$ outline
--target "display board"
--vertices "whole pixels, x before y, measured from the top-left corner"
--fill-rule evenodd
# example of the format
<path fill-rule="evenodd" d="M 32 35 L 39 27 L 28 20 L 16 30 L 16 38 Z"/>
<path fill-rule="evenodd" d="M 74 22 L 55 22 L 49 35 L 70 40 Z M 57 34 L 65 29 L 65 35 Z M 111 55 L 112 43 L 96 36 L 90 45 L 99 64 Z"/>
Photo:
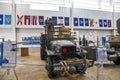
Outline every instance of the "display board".
<path fill-rule="evenodd" d="M 97 62 L 103 62 L 108 61 L 107 56 L 107 51 L 105 47 L 100 47 L 96 49 L 96 58 Z"/>
<path fill-rule="evenodd" d="M 16 50 L 17 52 L 16 48 L 17 50 L 16 45 L 16 41 L 12 41 L 8 40 L 10 41 L 5 41 L 3 45 L 3 56 L 2 63 L 2 67 L 7 67 L 12 68 L 16 67 L 16 52 L 17 54 Z"/>
<path fill-rule="evenodd" d="M 2 64 L 3 52 L 3 43 L 4 39 L 0 38 L 0 67 Z"/>
<path fill-rule="evenodd" d="M 40 45 L 40 36 L 34 36 L 32 37 L 22 37 L 22 45 Z"/>

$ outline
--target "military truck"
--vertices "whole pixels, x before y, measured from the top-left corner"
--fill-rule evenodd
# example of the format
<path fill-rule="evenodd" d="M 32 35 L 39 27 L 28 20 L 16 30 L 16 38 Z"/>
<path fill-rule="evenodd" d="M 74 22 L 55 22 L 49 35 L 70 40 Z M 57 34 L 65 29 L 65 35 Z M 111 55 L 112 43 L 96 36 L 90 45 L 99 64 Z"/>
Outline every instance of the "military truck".
<path fill-rule="evenodd" d="M 72 76 L 72 77 L 78 74 L 85 73 L 85 72 L 87 68 L 87 67 L 91 67 L 92 65 L 92 61 L 87 59 L 86 58 L 86 51 L 83 49 L 77 48 L 74 42 L 74 38 L 71 38 L 71 33 L 70 28 L 66 28 L 62 25 L 56 25 L 58 26 L 53 25 L 53 23 L 51 19 L 52 18 L 48 18 L 45 22 L 45 27 L 44 25 L 45 30 L 45 34 L 41 34 L 41 45 L 40 52 L 41 50 L 40 55 L 42 60 L 46 60 L 46 68 L 48 75 L 49 78 L 53 78 L 54 77 L 58 74 L 62 75 L 63 76 L 67 76 L 65 75 Z"/>
<path fill-rule="evenodd" d="M 116 65 L 120 65 L 120 19 L 118 19 L 117 22 L 117 27 L 118 35 L 114 35 L 113 37 L 113 35 L 109 36 L 109 38 L 110 48 L 114 48 L 115 49 L 115 53 L 117 58 L 113 61 Z"/>
<path fill-rule="evenodd" d="M 111 36 L 109 37 L 110 49 L 113 48 L 115 50 L 113 54 L 112 52 L 112 54 L 116 55 L 114 60 L 113 61 L 116 65 L 120 65 L 120 36 Z M 108 53 L 109 53 L 109 52 L 108 51 Z"/>
<path fill-rule="evenodd" d="M 120 65 L 120 19 L 118 19 L 117 22 L 117 27 L 119 35 L 111 35 L 107 36 L 109 37 L 109 39 L 107 43 L 109 45 L 105 46 L 107 49 L 107 54 L 108 58 L 107 56 L 108 60 L 109 61 L 113 61 L 116 65 Z M 96 48 L 98 48 L 98 46 L 91 46 L 93 47 L 89 46 L 87 46 L 83 49 L 87 50 L 87 52 L 88 52 L 86 56 L 88 59 L 92 59 L 92 60 L 96 61 Z"/>

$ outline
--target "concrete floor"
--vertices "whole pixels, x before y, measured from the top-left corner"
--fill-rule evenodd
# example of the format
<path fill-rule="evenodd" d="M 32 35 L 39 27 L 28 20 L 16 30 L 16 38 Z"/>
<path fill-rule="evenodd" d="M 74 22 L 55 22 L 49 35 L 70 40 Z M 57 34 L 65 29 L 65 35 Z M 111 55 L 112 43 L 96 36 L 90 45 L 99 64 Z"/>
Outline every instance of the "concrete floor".
<path fill-rule="evenodd" d="M 86 74 L 82 75 L 81 74 L 78 78 L 72 79 L 74 78 L 64 77 L 58 77 L 53 79 L 49 79 L 47 75 L 47 72 L 44 66 L 42 65 L 45 65 L 45 61 L 42 61 L 40 60 L 39 51 L 35 52 L 37 51 L 30 51 L 29 54 L 29 56 L 21 57 L 21 54 L 19 53 L 17 53 L 17 64 L 15 70 L 18 77 L 18 80 L 116 80 L 120 80 L 120 66 L 116 66 L 112 67 L 113 66 L 107 67 L 105 67 L 101 69 L 100 67 L 99 72 L 100 70 L 99 79 L 97 77 L 97 72 L 98 74 L 97 70 L 98 68 L 95 66 L 87 69 Z M 16 80 L 13 70 L 14 69 L 10 69 L 10 74 L 5 74 L 2 79 L 0 78 L 0 80 Z M 0 68 L 0 77 L 3 77 L 1 76 L 5 73 L 6 69 L 2 68 Z"/>

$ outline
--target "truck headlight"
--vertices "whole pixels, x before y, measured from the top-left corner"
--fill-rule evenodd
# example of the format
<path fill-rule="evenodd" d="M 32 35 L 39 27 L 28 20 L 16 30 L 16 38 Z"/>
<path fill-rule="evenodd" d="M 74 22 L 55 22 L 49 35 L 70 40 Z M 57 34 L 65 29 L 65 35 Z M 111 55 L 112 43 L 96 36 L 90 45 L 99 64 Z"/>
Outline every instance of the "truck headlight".
<path fill-rule="evenodd" d="M 83 49 L 82 52 L 83 54 L 87 54 L 87 51 Z"/>
<path fill-rule="evenodd" d="M 59 49 L 55 49 L 55 52 L 58 53 L 61 51 Z"/>
<path fill-rule="evenodd" d="M 56 53 L 60 53 L 60 47 L 58 45 L 55 49 L 55 51 Z"/>

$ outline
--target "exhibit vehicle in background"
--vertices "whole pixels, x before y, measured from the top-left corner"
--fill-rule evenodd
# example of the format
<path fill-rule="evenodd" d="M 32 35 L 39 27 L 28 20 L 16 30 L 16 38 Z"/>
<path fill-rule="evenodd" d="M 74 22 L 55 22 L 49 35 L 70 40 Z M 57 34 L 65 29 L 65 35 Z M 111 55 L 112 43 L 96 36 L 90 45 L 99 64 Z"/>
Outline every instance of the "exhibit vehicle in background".
<path fill-rule="evenodd" d="M 116 56 L 117 56 L 116 60 L 114 60 L 114 63 L 118 65 L 120 65 L 120 19 L 118 19 L 117 22 L 117 29 L 118 35 L 113 36 L 109 36 L 109 39 L 110 47 L 115 49 Z"/>
<path fill-rule="evenodd" d="M 111 54 L 114 54 L 115 54 L 115 59 L 113 61 L 116 65 L 120 65 L 120 36 L 109 36 L 110 49 L 111 48 L 115 50 L 115 52 Z M 110 54 L 108 55 L 109 57 L 110 55 Z M 109 51 L 108 52 L 109 54 Z"/>
<path fill-rule="evenodd" d="M 46 68 L 48 73 L 48 77 L 51 78 L 55 77 L 57 74 L 61 74 L 63 76 L 67 76 L 65 75 L 69 76 L 74 77 L 78 75 L 79 74 L 85 73 L 86 69 L 89 67 L 93 66 L 91 60 L 86 59 L 86 51 L 82 49 L 76 47 L 76 46 L 74 42 L 74 38 L 71 38 L 71 33 L 70 28 L 66 28 L 62 25 L 56 25 L 58 26 L 53 25 L 51 18 L 48 18 L 45 22 L 45 27 L 44 25 L 45 30 L 45 34 L 41 34 L 41 49 L 40 47 L 41 52 L 40 55 L 42 60 L 46 60 L 47 64 L 46 63 Z"/>
<path fill-rule="evenodd" d="M 107 55 L 107 57 L 108 61 L 112 61 L 115 63 L 113 64 L 120 65 L 120 19 L 118 19 L 117 22 L 117 28 L 119 35 L 112 35 L 108 36 L 108 40 L 106 44 L 107 45 L 103 47 L 106 47 Z M 88 53 L 87 53 L 86 57 L 89 59 L 91 59 L 95 61 L 97 60 L 96 57 L 96 48 L 98 48 L 98 46 L 88 46 L 84 48 Z"/>

